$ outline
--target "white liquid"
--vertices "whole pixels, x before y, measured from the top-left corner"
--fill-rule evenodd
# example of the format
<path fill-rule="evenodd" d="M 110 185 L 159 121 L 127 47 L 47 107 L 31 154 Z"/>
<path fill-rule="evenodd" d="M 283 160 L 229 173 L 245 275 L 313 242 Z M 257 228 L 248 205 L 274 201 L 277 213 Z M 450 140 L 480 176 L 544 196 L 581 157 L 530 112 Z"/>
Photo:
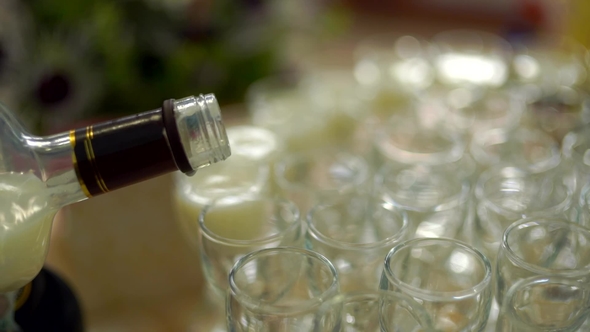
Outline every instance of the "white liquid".
<path fill-rule="evenodd" d="M 53 218 L 57 210 L 52 208 L 49 203 L 49 196 L 43 182 L 32 174 L 5 173 L 0 175 L 0 293 L 5 293 L 22 287 L 36 276 L 43 266 L 49 243 L 49 237 Z"/>
<path fill-rule="evenodd" d="M 207 227 L 214 233 L 220 237 L 233 239 L 242 239 L 255 238 L 265 221 L 261 217 L 261 204 L 252 204 L 252 198 L 259 197 L 267 194 L 272 189 L 271 178 L 272 167 L 283 151 L 280 143 L 276 136 L 269 130 L 253 126 L 237 126 L 226 129 L 232 150 L 232 157 L 221 164 L 199 170 L 193 177 L 179 176 L 176 182 L 177 189 L 174 201 L 177 212 L 177 216 L 183 231 L 194 246 L 198 244 L 199 225 L 198 218 L 203 207 L 216 199 L 223 198 L 222 202 L 217 203 L 215 216 L 209 216 L 207 220 Z"/>

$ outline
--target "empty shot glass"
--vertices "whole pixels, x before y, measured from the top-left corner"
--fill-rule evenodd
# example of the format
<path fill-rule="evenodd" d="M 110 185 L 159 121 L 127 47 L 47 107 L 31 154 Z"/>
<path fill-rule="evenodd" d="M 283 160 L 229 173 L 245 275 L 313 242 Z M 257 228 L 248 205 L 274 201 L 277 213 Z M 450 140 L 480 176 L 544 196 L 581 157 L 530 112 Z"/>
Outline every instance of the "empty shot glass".
<path fill-rule="evenodd" d="M 356 195 L 339 197 L 327 203 L 321 203 L 312 208 L 307 217 L 306 248 L 320 253 L 328 258 L 335 266 L 339 274 L 341 290 L 345 292 L 377 289 L 383 266 L 383 259 L 389 250 L 399 243 L 407 239 L 409 235 L 409 227 L 406 212 L 379 197 L 363 196 Z"/>
<path fill-rule="evenodd" d="M 294 203 L 277 198 L 260 198 L 240 200 L 236 200 L 232 197 L 218 199 L 204 208 L 199 218 L 201 254 L 205 273 L 208 283 L 221 296 L 226 293 L 228 273 L 237 260 L 252 251 L 264 248 L 271 248 L 281 246 L 303 246 L 303 228 L 298 209 Z"/>
<path fill-rule="evenodd" d="M 399 292 L 410 296 L 422 305 L 432 318 L 434 328 L 438 331 L 460 332 L 465 331 L 481 331 L 486 325 L 490 310 L 492 298 L 492 271 L 490 263 L 484 255 L 474 248 L 464 243 L 450 239 L 435 239 L 421 238 L 407 241 L 393 248 L 385 258 L 385 265 L 380 285 L 381 289 Z"/>
<path fill-rule="evenodd" d="M 571 212 L 573 201 L 572 197 L 574 189 L 569 181 L 558 169 L 541 173 L 533 173 L 525 169 L 506 166 L 502 166 L 490 169 L 482 174 L 476 187 L 477 205 L 473 241 L 493 262 L 498 251 L 505 230 L 514 222 L 528 216 L 541 216 L 546 217 L 553 216 L 567 218 Z"/>
<path fill-rule="evenodd" d="M 497 258 L 495 275 L 496 283 L 496 300 L 502 306 L 507 291 L 520 280 L 535 276 L 556 276 L 587 284 L 590 280 L 590 230 L 575 223 L 560 218 L 540 217 L 528 217 L 515 222 L 505 231 Z"/>
<path fill-rule="evenodd" d="M 275 172 L 275 180 L 279 190 L 278 194 L 287 198 L 297 204 L 302 214 L 306 214 L 312 206 L 320 202 L 342 195 L 348 195 L 367 191 L 370 183 L 370 179 L 368 165 L 362 157 L 345 152 L 330 149 L 325 151 L 294 154 L 288 156 L 278 163 Z"/>
<path fill-rule="evenodd" d="M 496 332 L 534 332 L 545 331 L 562 332 L 587 331 L 580 328 L 588 318 L 590 313 L 590 289 L 588 285 L 570 279 L 551 276 L 538 276 L 520 280 L 509 289 L 505 296 L 504 303 L 500 311 L 496 328 Z"/>
<path fill-rule="evenodd" d="M 227 328 L 229 332 L 255 331 L 264 332 L 337 331 L 338 322 L 337 313 L 326 311 L 321 314 L 319 310 L 322 304 L 337 295 L 339 291 L 337 272 L 329 260 L 315 252 L 299 248 L 281 247 L 255 251 L 243 257 L 234 265 L 229 274 L 229 288 L 226 305 Z"/>
<path fill-rule="evenodd" d="M 540 130 L 520 127 L 514 129 L 502 128 L 498 128 L 490 129 L 474 135 L 470 143 L 470 152 L 478 165 L 479 173 L 495 165 L 503 164 L 517 167 L 527 169 L 532 172 L 537 173 L 548 171 L 560 165 L 561 159 L 560 147 L 557 141 L 552 137 Z"/>
<path fill-rule="evenodd" d="M 340 323 L 335 331 L 358 332 L 429 332 L 434 331 L 430 317 L 423 307 L 417 301 L 406 295 L 397 292 L 378 290 L 370 290 L 372 291 L 352 292 L 342 293 L 321 305 L 319 317 L 330 317 Z M 333 314 L 333 317 L 327 314 Z"/>
<path fill-rule="evenodd" d="M 457 238 L 463 236 L 462 229 L 468 216 L 468 201 L 470 190 L 469 182 L 456 172 L 452 172 L 448 167 L 433 167 L 425 165 L 403 166 L 391 164 L 383 167 L 376 176 L 375 193 L 391 204 L 406 211 L 409 221 L 410 237 Z"/>

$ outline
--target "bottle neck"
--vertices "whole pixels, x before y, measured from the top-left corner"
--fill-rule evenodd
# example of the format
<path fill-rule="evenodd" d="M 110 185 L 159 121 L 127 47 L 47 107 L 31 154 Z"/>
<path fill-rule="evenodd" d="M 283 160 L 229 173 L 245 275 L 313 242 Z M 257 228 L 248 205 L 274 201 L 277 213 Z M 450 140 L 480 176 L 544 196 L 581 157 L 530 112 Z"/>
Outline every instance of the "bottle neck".
<path fill-rule="evenodd" d="M 42 176 L 50 190 L 54 190 L 62 206 L 96 196 L 168 173 L 178 170 L 177 160 L 183 156 L 175 156 L 171 150 L 161 108 L 139 114 L 97 124 L 48 137 L 27 137 L 27 143 L 32 150 L 40 167 Z M 177 153 L 184 154 L 183 149 Z"/>

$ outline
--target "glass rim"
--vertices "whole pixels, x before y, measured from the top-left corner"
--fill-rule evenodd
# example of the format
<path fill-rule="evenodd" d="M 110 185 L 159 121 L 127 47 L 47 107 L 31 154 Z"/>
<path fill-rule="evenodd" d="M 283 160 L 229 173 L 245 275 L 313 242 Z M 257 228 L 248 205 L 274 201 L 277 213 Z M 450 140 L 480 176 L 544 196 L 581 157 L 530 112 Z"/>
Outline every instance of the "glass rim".
<path fill-rule="evenodd" d="M 208 212 L 215 207 L 215 203 L 225 198 L 222 197 L 211 201 L 210 203 L 203 207 L 198 217 L 199 229 L 199 233 L 216 243 L 234 247 L 245 247 L 255 245 L 262 245 L 270 243 L 279 239 L 285 235 L 297 229 L 302 227 L 300 212 L 296 204 L 289 200 L 279 197 L 246 197 L 240 200 L 244 202 L 255 202 L 262 201 L 267 202 L 272 202 L 277 205 L 281 205 L 293 213 L 293 219 L 288 227 L 278 232 L 258 239 L 248 240 L 242 240 L 227 238 L 219 235 L 213 232 L 206 226 L 205 221 Z"/>
<path fill-rule="evenodd" d="M 332 298 L 338 294 L 339 290 L 338 273 L 332 262 L 322 255 L 314 251 L 302 248 L 287 246 L 280 246 L 278 247 L 261 249 L 247 254 L 239 259 L 230 270 L 228 279 L 229 285 L 228 296 L 233 296 L 243 305 L 258 312 L 271 312 L 275 315 L 290 315 L 308 312 L 319 307 L 327 300 Z M 261 256 L 282 254 L 283 253 L 298 254 L 320 262 L 329 270 L 332 276 L 332 280 L 330 285 L 321 295 L 311 299 L 303 301 L 304 302 L 292 308 L 282 308 L 282 310 L 270 304 L 261 304 L 250 296 L 241 291 L 234 279 L 236 272 L 251 261 Z"/>
<path fill-rule="evenodd" d="M 253 166 L 252 169 L 256 168 L 256 175 L 252 177 L 252 181 L 246 186 L 230 187 L 223 189 L 223 195 L 219 195 L 219 189 L 215 188 L 204 189 L 199 187 L 197 183 L 193 183 L 198 176 L 199 172 L 191 177 L 186 176 L 184 173 L 178 172 L 173 173 L 173 190 L 174 194 L 191 203 L 203 206 L 210 205 L 213 201 L 231 197 L 238 197 L 243 198 L 258 197 L 263 194 L 269 182 L 269 177 L 271 173 L 271 164 L 266 162 L 264 163 L 257 163 L 253 160 L 249 160 L 249 165 Z"/>
<path fill-rule="evenodd" d="M 466 202 L 469 198 L 469 194 L 471 186 L 468 179 L 465 179 L 457 176 L 458 182 L 461 184 L 459 192 L 453 194 L 438 202 L 434 205 L 426 208 L 412 206 L 398 201 L 389 186 L 386 186 L 384 180 L 397 166 L 392 164 L 384 164 L 378 171 L 375 177 L 376 190 L 383 198 L 383 200 L 405 210 L 416 212 L 433 212 L 431 211 L 440 212 L 450 210 Z M 427 165 L 430 166 L 438 166 L 436 165 Z"/>
<path fill-rule="evenodd" d="M 313 220 L 314 213 L 321 209 L 337 205 L 337 203 L 321 203 L 313 206 L 307 214 L 306 221 L 306 229 L 309 235 L 318 241 L 335 248 L 347 250 L 374 250 L 384 246 L 393 244 L 398 242 L 406 236 L 409 230 L 409 222 L 407 212 L 395 206 L 396 212 L 399 213 L 402 219 L 402 225 L 400 229 L 396 234 L 376 242 L 364 243 L 345 242 L 337 240 L 327 236 L 318 230 Z M 381 201 L 389 203 L 382 199 Z"/>
<path fill-rule="evenodd" d="M 559 165 L 561 161 L 561 152 L 558 143 L 549 135 L 538 129 L 532 129 L 520 127 L 515 128 L 492 128 L 484 131 L 478 135 L 475 134 L 469 145 L 469 151 L 470 153 L 478 164 L 486 166 L 491 166 L 497 163 L 492 159 L 486 151 L 484 147 L 508 143 L 508 138 L 512 133 L 532 135 L 542 139 L 544 144 L 549 146 L 551 150 L 551 157 L 533 164 L 527 165 L 525 166 L 535 172 L 549 171 L 548 170 L 553 169 Z M 496 144 L 484 144 L 492 138 L 500 135 L 506 139 L 500 142 L 491 141 Z"/>
<path fill-rule="evenodd" d="M 380 126 L 373 135 L 373 144 L 379 153 L 383 158 L 392 160 L 399 163 L 406 164 L 412 164 L 403 161 L 409 159 L 416 160 L 421 163 L 434 166 L 454 163 L 462 159 L 466 151 L 466 144 L 456 135 L 446 134 L 439 131 L 441 139 L 447 139 L 451 144 L 450 149 L 430 153 L 424 152 L 416 152 L 397 147 L 393 144 L 384 144 L 380 142 L 388 142 L 387 140 L 383 140 L 384 137 L 389 137 L 389 134 L 395 130 L 389 126 L 384 127 Z M 383 150 L 389 150 L 392 151 L 388 153 Z"/>
<path fill-rule="evenodd" d="M 530 327 L 540 328 L 537 326 L 528 324 L 522 320 L 520 316 L 516 314 L 512 304 L 513 304 L 514 296 L 517 291 L 539 285 L 555 285 L 579 287 L 582 290 L 590 292 L 590 287 L 576 280 L 572 280 L 571 278 L 566 278 L 558 276 L 541 276 L 537 275 L 519 280 L 512 285 L 507 291 L 505 297 L 508 301 L 504 301 L 500 309 L 501 312 L 508 313 L 513 320 L 511 323 L 516 325 L 521 328 L 532 328 Z M 586 310 L 590 312 L 590 308 L 586 307 Z"/>
<path fill-rule="evenodd" d="M 287 168 L 296 164 L 309 162 L 314 160 L 316 157 L 321 158 L 327 155 L 334 157 L 334 160 L 338 161 L 340 160 L 353 161 L 357 170 L 359 171 L 359 176 L 355 176 L 352 182 L 346 183 L 343 187 L 331 188 L 325 190 L 346 190 L 350 188 L 355 188 L 364 184 L 369 180 L 369 167 L 366 161 L 363 157 L 347 152 L 338 151 L 338 150 L 329 149 L 318 151 L 314 150 L 310 153 L 296 153 L 288 156 L 277 162 L 274 168 L 274 178 L 280 188 L 284 190 L 293 191 L 306 191 L 310 189 L 308 185 L 290 181 L 284 176 Z"/>
<path fill-rule="evenodd" d="M 404 242 L 391 249 L 385 258 L 385 265 L 383 270 L 388 281 L 403 291 L 407 292 L 410 296 L 419 298 L 430 301 L 457 301 L 476 296 L 482 292 L 491 285 L 492 273 L 491 263 L 485 255 L 475 248 L 461 241 L 448 238 L 416 238 Z M 414 247 L 416 243 L 420 244 L 425 243 L 449 243 L 470 253 L 480 261 L 484 267 L 485 273 L 482 279 L 475 285 L 467 289 L 456 291 L 432 291 L 413 286 L 400 280 L 391 270 L 391 262 L 393 257 L 401 250 Z"/>
<path fill-rule="evenodd" d="M 477 181 L 475 188 L 475 195 L 478 200 L 494 211 L 505 216 L 516 215 L 516 218 L 520 219 L 524 216 L 529 215 L 533 215 L 533 216 L 546 213 L 552 213 L 557 214 L 566 212 L 573 205 L 574 195 L 574 190 L 567 185 L 563 184 L 567 192 L 565 199 L 557 204 L 543 209 L 537 209 L 533 212 L 519 211 L 512 210 L 492 202 L 485 193 L 485 186 L 492 180 L 501 177 L 500 170 L 508 168 L 513 168 L 522 171 L 527 176 L 543 174 L 541 173 L 534 173 L 529 170 L 511 166 L 508 164 L 495 166 L 482 172 Z M 545 172 L 552 172 L 549 170 Z"/>
<path fill-rule="evenodd" d="M 383 298 L 387 300 L 393 300 L 397 302 L 401 302 L 411 309 L 410 313 L 422 327 L 426 328 L 428 332 L 432 327 L 432 319 L 424 307 L 418 302 L 408 295 L 398 292 L 380 289 L 374 289 L 370 290 L 346 292 L 342 292 L 330 299 L 322 303 L 319 310 L 328 310 L 335 305 L 351 303 L 354 303 L 360 300 L 375 300 L 377 301 Z M 383 318 L 380 314 L 380 323 L 382 323 Z"/>
<path fill-rule="evenodd" d="M 566 276 L 570 277 L 577 276 L 583 276 L 590 273 L 590 263 L 583 267 L 572 269 L 553 269 L 547 268 L 528 262 L 522 258 L 513 251 L 508 242 L 510 236 L 514 231 L 518 231 L 525 228 L 543 223 L 556 223 L 565 226 L 571 230 L 575 229 L 577 233 L 586 233 L 587 238 L 590 238 L 590 230 L 581 225 L 563 218 L 551 217 L 539 217 L 532 216 L 523 218 L 514 222 L 507 228 L 503 234 L 500 249 L 506 253 L 507 257 L 511 262 L 515 263 L 520 267 L 531 272 L 542 275 L 559 276 Z"/>

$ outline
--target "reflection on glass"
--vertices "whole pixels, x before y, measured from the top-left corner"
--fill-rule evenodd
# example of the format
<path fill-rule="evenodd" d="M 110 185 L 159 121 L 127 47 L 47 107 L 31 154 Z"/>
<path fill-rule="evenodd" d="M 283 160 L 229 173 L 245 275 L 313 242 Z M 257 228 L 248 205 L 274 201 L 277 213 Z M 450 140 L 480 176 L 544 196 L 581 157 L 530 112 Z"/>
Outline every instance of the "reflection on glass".
<path fill-rule="evenodd" d="M 510 44 L 500 37 L 486 32 L 471 30 L 450 30 L 438 34 L 432 39 L 435 46 L 434 63 L 437 74 L 437 79 L 444 85 L 471 85 L 491 87 L 501 87 L 507 80 L 509 75 L 509 63 L 512 52 Z"/>

